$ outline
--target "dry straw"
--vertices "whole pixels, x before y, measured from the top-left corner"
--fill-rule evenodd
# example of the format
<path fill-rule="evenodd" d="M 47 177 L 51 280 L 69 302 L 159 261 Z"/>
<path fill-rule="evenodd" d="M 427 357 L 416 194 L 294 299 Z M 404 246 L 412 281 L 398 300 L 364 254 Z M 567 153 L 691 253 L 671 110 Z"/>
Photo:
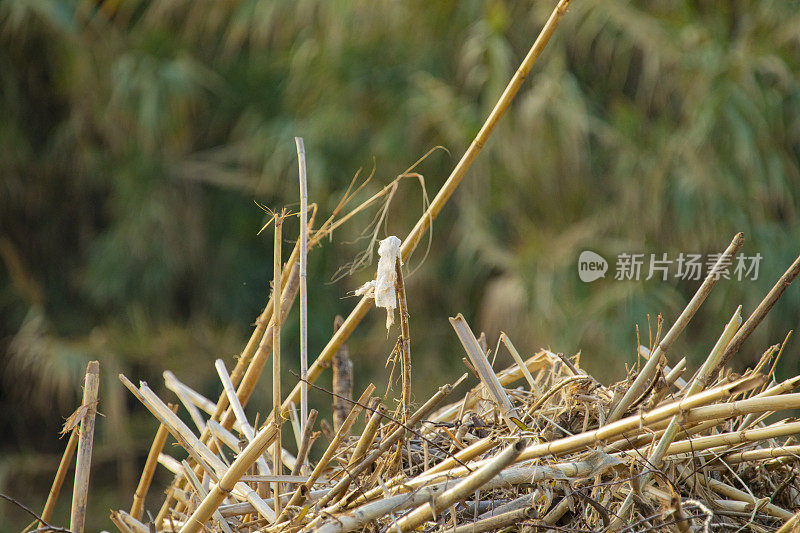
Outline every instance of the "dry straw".
<path fill-rule="evenodd" d="M 463 358 L 477 378 L 465 394 L 450 400 L 451 393 L 469 375 L 441 388 L 415 409 L 412 393 L 411 335 L 407 304 L 416 302 L 401 268 L 457 188 L 555 30 L 570 1 L 561 0 L 477 136 L 405 240 L 383 240 L 396 252 L 379 270 L 372 293 L 365 294 L 309 367 L 307 359 L 307 252 L 335 228 L 379 199 L 392 197 L 398 180 L 346 214 L 341 214 L 360 187 L 351 190 L 317 231 L 312 231 L 314 210 L 308 215 L 305 151 L 302 139 L 296 138 L 300 179 L 300 235 L 285 265 L 281 253 L 284 211 L 270 219 L 275 222 L 273 291 L 231 373 L 222 360 L 216 361 L 220 395 L 213 403 L 169 372 L 164 373 L 166 388 L 179 399 L 198 431 L 194 431 L 145 383 L 137 387 L 122 375 L 122 383 L 156 418 L 157 428 L 130 512 L 113 511 L 110 519 L 121 532 L 281 531 L 409 531 L 416 530 L 493 531 L 511 527 L 523 530 L 615 531 L 796 530 L 800 508 L 799 421 L 772 415 L 800 407 L 800 375 L 776 384 L 774 370 L 784 346 L 767 349 L 754 369 L 736 375 L 724 367 L 800 271 L 800 259 L 794 262 L 743 325 L 739 307 L 716 338 L 716 343 L 694 376 L 690 357 L 669 366 L 667 354 L 719 280 L 720 270 L 742 246 L 744 236 L 737 234 L 664 337 L 656 341 L 643 367 L 618 383 L 606 387 L 580 367 L 580 359 L 543 350 L 529 355 L 518 349 L 504 332 L 496 342 L 507 347 L 515 364 L 497 372 L 487 358 L 486 342 L 480 343 L 462 314 L 450 319 L 454 330 L 451 358 Z M 328 394 L 339 407 L 327 445 L 313 454 L 314 424 L 331 425 L 308 405 L 307 388 L 319 378 L 377 298 L 380 306 L 400 311 L 398 339 L 402 386 L 397 399 L 372 397 L 376 387 L 370 384 L 357 400 L 352 400 L 352 366 L 337 359 L 334 389 Z M 71 435 L 42 518 L 45 528 L 73 452 L 78 454 L 73 509 L 73 530 L 82 530 L 97 388 L 96 362 L 87 373 L 79 432 Z M 288 396 L 281 389 L 281 331 L 298 292 L 300 296 L 300 375 Z M 145 523 L 145 499 L 158 463 L 176 476 L 153 523 Z M 249 420 L 245 410 L 272 355 L 272 410 Z M 295 436 L 288 452 L 282 445 L 281 427 L 291 417 Z M 169 434 L 179 446 L 164 447 Z M 264 457 L 271 450 L 272 468 Z"/>

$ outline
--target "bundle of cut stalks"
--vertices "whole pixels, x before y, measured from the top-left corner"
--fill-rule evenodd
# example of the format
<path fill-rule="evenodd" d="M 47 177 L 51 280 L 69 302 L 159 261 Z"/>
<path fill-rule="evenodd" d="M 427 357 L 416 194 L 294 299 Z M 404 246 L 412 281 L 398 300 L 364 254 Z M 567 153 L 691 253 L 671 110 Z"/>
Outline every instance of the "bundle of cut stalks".
<path fill-rule="evenodd" d="M 581 368 L 579 355 L 569 357 L 544 350 L 524 359 L 505 333 L 499 339 L 516 363 L 498 372 L 490 365 L 486 343 L 479 341 L 462 315 L 449 320 L 462 347 L 466 373 L 420 404 L 412 404 L 412 353 L 403 265 L 457 187 L 527 75 L 565 11 L 569 0 L 561 0 L 481 131 L 404 242 L 392 236 L 383 243 L 376 280 L 361 288 L 361 300 L 308 368 L 305 254 L 340 222 L 330 220 L 312 232 L 313 219 L 306 221 L 304 147 L 298 139 L 301 189 L 301 234 L 287 262 L 280 255 L 282 213 L 275 216 L 274 291 L 231 372 L 222 360 L 216 361 L 220 395 L 214 403 L 166 371 L 164 384 L 187 411 L 195 427 L 191 428 L 146 383 L 136 385 L 120 374 L 123 383 L 160 423 L 129 511 L 114 511 L 111 518 L 122 533 L 219 531 L 223 532 L 268 531 L 497 531 L 509 528 L 530 531 L 797 531 L 800 520 L 800 481 L 798 471 L 800 421 L 771 415 L 800 407 L 800 375 L 777 383 L 773 374 L 784 345 L 769 347 L 756 367 L 739 376 L 725 367 L 800 271 L 799 257 L 744 323 L 737 308 L 699 370 L 689 374 L 685 358 L 670 366 L 668 353 L 744 242 L 738 233 L 670 329 L 647 347 L 639 347 L 640 364 L 623 381 L 607 387 Z M 399 333 L 394 352 L 401 365 L 401 391 L 397 403 L 390 402 L 371 384 L 354 399 L 352 369 L 344 343 L 373 304 L 386 308 L 389 326 L 397 309 L 400 323 L 389 334 Z M 301 303 L 301 375 L 287 396 L 280 388 L 281 329 L 299 291 Z M 79 470 L 86 475 L 76 479 L 73 531 L 82 531 L 96 392 L 88 386 L 80 417 Z M 334 418 L 331 426 L 307 405 L 307 389 L 334 362 Z M 271 355 L 273 362 L 273 411 L 248 416 L 245 408 Z M 144 502 L 156 468 L 165 468 L 175 475 L 159 511 L 145 512 Z M 323 428 L 328 441 L 321 456 L 312 461 L 308 452 L 319 435 L 314 426 Z M 475 385 L 458 399 L 450 393 L 469 376 Z M 68 464 L 77 442 L 75 429 L 62 464 Z M 57 496 L 63 476 L 60 467 L 51 497 Z M 41 520 L 45 526 L 53 507 L 49 499 Z M 379 194 L 393 194 L 395 181 Z"/>

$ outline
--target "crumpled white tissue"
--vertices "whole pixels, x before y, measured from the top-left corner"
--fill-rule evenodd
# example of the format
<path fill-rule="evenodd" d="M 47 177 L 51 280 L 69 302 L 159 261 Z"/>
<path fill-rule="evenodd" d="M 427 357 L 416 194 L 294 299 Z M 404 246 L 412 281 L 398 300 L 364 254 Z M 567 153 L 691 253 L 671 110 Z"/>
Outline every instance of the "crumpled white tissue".
<path fill-rule="evenodd" d="M 380 242 L 378 252 L 379 258 L 376 279 L 368 282 L 356 290 L 355 294 L 359 296 L 369 296 L 374 297 L 376 307 L 386 308 L 387 318 L 386 326 L 388 330 L 394 322 L 394 311 L 397 306 L 397 300 L 395 288 L 396 280 L 396 273 L 395 266 L 396 262 L 401 256 L 400 246 L 401 242 L 397 236 L 390 236 Z"/>

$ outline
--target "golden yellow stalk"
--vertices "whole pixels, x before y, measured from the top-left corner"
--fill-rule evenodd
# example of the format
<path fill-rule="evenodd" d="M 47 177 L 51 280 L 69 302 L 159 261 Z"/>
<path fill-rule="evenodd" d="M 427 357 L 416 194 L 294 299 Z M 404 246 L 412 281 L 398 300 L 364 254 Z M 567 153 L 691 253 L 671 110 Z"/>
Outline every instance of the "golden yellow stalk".
<path fill-rule="evenodd" d="M 273 371 L 272 375 L 273 423 L 276 433 L 275 442 L 272 449 L 273 473 L 278 476 L 283 474 L 282 455 L 282 442 L 281 427 L 283 419 L 281 412 L 282 395 L 281 390 L 281 345 L 280 341 L 281 329 L 281 321 L 276 319 L 273 323 L 273 342 L 272 351 Z M 280 317 L 282 306 L 281 298 L 282 294 L 281 278 L 282 272 L 282 260 L 281 256 L 283 212 L 280 216 L 276 216 L 274 223 L 274 281 L 273 294 L 274 316 Z M 281 501 L 279 496 L 283 490 L 281 481 L 276 481 L 273 486 L 276 515 L 281 515 Z"/>
<path fill-rule="evenodd" d="M 83 533 L 85 524 L 89 482 L 93 445 L 93 441 L 99 384 L 99 362 L 91 361 L 87 367 L 84 386 L 82 407 L 85 411 L 81 419 L 80 426 L 75 472 L 70 523 L 70 530 L 74 533 Z"/>
<path fill-rule="evenodd" d="M 551 37 L 572 0 L 560 0 L 534 43 L 476 136 L 431 203 L 427 210 L 419 219 L 402 244 L 401 249 L 403 261 L 407 260 L 440 212 L 458 187 L 470 167 L 510 105 L 530 71 Z M 372 305 L 374 299 L 364 296 L 346 319 L 341 327 L 332 337 L 309 369 L 308 382 L 314 382 L 329 364 L 330 360 L 344 341 L 350 336 Z M 301 388 L 299 383 L 284 401 L 284 411 L 288 410 L 290 401 L 297 404 Z"/>
<path fill-rule="evenodd" d="M 153 477 L 160 453 L 163 448 L 169 433 L 167 428 L 162 422 L 159 426 L 149 451 L 140 479 L 139 483 L 135 491 L 131 510 L 129 514 L 134 518 L 138 520 L 142 517 L 145 499 Z M 177 412 L 177 405 L 168 404 L 168 406 L 173 412 Z"/>
<path fill-rule="evenodd" d="M 41 516 L 44 522 L 40 522 L 39 527 L 44 527 L 44 523 L 49 521 L 52 516 L 53 510 L 58 497 L 78 443 L 78 430 L 76 426 L 72 430 L 60 462 L 49 493 L 43 510 Z"/>

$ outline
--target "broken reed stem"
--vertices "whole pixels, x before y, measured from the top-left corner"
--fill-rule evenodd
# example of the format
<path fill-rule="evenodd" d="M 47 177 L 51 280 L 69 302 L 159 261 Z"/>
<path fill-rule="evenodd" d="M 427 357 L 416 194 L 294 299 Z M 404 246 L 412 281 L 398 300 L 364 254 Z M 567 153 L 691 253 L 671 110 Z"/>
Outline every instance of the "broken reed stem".
<path fill-rule="evenodd" d="M 406 435 L 406 428 L 398 427 L 384 440 L 382 440 L 378 448 L 370 453 L 360 462 L 347 470 L 342 479 L 316 504 L 321 508 L 331 501 L 356 477 L 368 468 L 380 457 Z M 407 425 L 412 427 L 430 414 L 452 391 L 454 387 L 448 384 L 443 386 L 409 418 Z M 338 501 L 342 503 L 343 499 Z"/>
<path fill-rule="evenodd" d="M 680 412 L 686 411 L 716 402 L 733 394 L 752 389 L 761 383 L 761 379 L 753 378 L 744 378 L 659 407 L 643 414 L 630 416 L 616 422 L 605 425 L 593 430 L 539 444 L 530 445 L 521 454 L 519 460 L 526 460 L 551 455 L 557 455 L 572 452 L 581 448 L 604 442 L 609 439 L 668 418 Z M 486 438 L 455 454 L 458 459 L 466 462 L 493 447 L 492 439 Z M 463 474 L 463 467 L 452 470 L 456 465 L 454 459 L 448 458 L 429 470 L 419 475 L 413 482 L 409 481 L 407 485 L 411 486 L 425 475 L 449 471 L 450 475 Z M 483 464 L 479 460 L 478 465 Z"/>
<path fill-rule="evenodd" d="M 714 375 L 726 365 L 734 354 L 738 351 L 744 342 L 766 316 L 783 293 L 800 273 L 800 257 L 799 255 L 787 270 L 779 279 L 737 332 L 726 348 L 715 369 Z M 704 384 L 708 384 L 707 380 Z"/>
<path fill-rule="evenodd" d="M 419 219 L 400 247 L 403 261 L 407 260 L 462 181 L 466 173 L 505 113 L 566 12 L 571 0 L 560 0 L 548 19 L 534 43 L 476 136 L 424 213 Z M 332 337 L 309 369 L 307 382 L 314 382 L 320 375 L 342 343 L 350 336 L 374 302 L 373 298 L 364 296 L 352 311 L 336 334 Z M 288 410 L 290 400 L 296 404 L 300 394 L 301 382 L 295 387 L 287 398 L 283 409 Z"/>
<path fill-rule="evenodd" d="M 418 527 L 441 511 L 467 498 L 483 485 L 489 481 L 518 458 L 525 447 L 526 440 L 518 439 L 479 469 L 468 476 L 462 481 L 436 498 L 432 502 L 422 505 L 398 521 L 396 526 L 399 531 L 409 531 Z"/>
<path fill-rule="evenodd" d="M 736 234 L 727 248 L 720 256 L 694 295 L 665 336 L 658 344 L 644 366 L 618 403 L 612 409 L 607 418 L 607 422 L 614 422 L 620 419 L 633 402 L 643 394 L 651 382 L 662 358 L 666 353 L 688 324 L 713 288 L 723 271 L 723 267 L 727 267 L 733 257 L 743 245 L 744 239 L 742 232 Z"/>
<path fill-rule="evenodd" d="M 455 318 L 449 318 L 450 322 L 477 372 L 482 383 L 498 407 L 504 420 L 511 431 L 518 428 L 514 420 L 519 420 L 519 415 L 502 386 L 497 376 L 494 372 L 484 352 L 462 314 L 459 313 Z"/>
<path fill-rule="evenodd" d="M 526 507 L 489 517 L 470 523 L 458 526 L 451 530 L 454 533 L 479 533 L 492 531 L 536 517 L 536 509 L 527 505 Z"/>
<path fill-rule="evenodd" d="M 109 517 L 122 533 L 150 533 L 151 530 L 145 525 L 128 514 L 121 510 L 116 511 L 112 511 Z"/>
<path fill-rule="evenodd" d="M 280 320 L 275 320 L 273 324 L 273 344 L 272 349 L 273 355 L 272 359 L 273 363 L 272 389 L 273 405 L 273 424 L 275 428 L 276 434 L 272 452 L 273 474 L 279 476 L 283 474 L 282 455 L 282 442 L 281 427 L 283 418 L 281 411 L 282 396 L 281 391 L 281 347 L 280 343 L 281 327 Z M 283 212 L 274 218 L 274 282 L 273 294 L 274 316 L 280 317 L 282 306 L 281 298 L 282 294 L 281 278 L 282 272 L 282 258 L 281 258 Z M 273 492 L 275 496 L 275 511 L 277 515 L 281 514 L 281 502 L 279 496 L 283 490 L 281 481 L 274 481 Z"/>
<path fill-rule="evenodd" d="M 314 424 L 318 415 L 318 411 L 316 409 L 312 409 L 309 414 L 306 425 L 303 430 L 302 436 L 296 459 L 295 465 L 291 472 L 292 477 L 305 472 L 305 465 L 308 454 L 315 439 L 313 437 L 314 432 L 313 429 Z"/>
<path fill-rule="evenodd" d="M 711 382 L 718 373 L 717 369 L 720 361 L 742 323 L 741 310 L 743 306 L 739 305 L 707 358 L 697 373 L 696 377 L 689 382 L 686 395 L 691 394 L 699 390 Z"/>
<path fill-rule="evenodd" d="M 286 507 L 276 521 L 278 524 L 284 518 L 288 508 L 299 504 L 304 500 L 316 481 L 322 474 L 338 450 L 342 442 L 345 438 L 355 420 L 360 413 L 375 389 L 374 384 L 370 383 L 357 402 L 353 406 L 348 416 L 319 461 L 309 476 L 308 480 L 296 490 Z"/>
<path fill-rule="evenodd" d="M 172 390 L 186 409 L 195 425 L 201 434 L 205 431 L 206 424 L 202 416 L 187 392 L 191 389 L 178 381 L 170 371 L 164 371 L 165 383 L 168 389 Z"/>
<path fill-rule="evenodd" d="M 380 428 L 380 422 L 385 414 L 385 409 L 381 404 L 381 399 L 377 397 L 370 400 L 369 408 L 371 415 L 348 463 L 350 467 L 362 459 L 374 440 L 377 433 Z"/>
<path fill-rule="evenodd" d="M 411 401 L 411 362 L 410 331 L 408 321 L 409 317 L 404 280 L 402 272 L 402 260 L 398 257 L 395 263 L 396 278 L 395 282 L 399 307 L 399 311 L 401 327 L 401 350 L 402 390 L 401 402 L 402 412 L 401 420 L 405 423 L 408 418 Z"/>
<path fill-rule="evenodd" d="M 348 469 L 361 461 L 372 444 L 380 427 L 381 419 L 385 417 L 386 410 L 381 404 L 381 400 L 378 396 L 370 400 L 368 410 L 371 414 L 365 427 L 348 462 Z M 349 483 L 335 493 L 334 498 L 338 498 L 343 497 L 349 487 Z"/>
<path fill-rule="evenodd" d="M 187 461 L 183 460 L 181 463 L 182 469 L 191 485 L 194 489 L 198 497 L 201 501 L 207 497 L 207 492 L 191 468 Z M 226 520 L 225 521 L 217 509 L 212 515 L 217 523 L 219 524 L 224 533 L 233 533 Z"/>
<path fill-rule="evenodd" d="M 800 527 L 800 512 L 797 512 L 778 529 L 775 533 L 796 533 Z"/>
<path fill-rule="evenodd" d="M 237 390 L 237 396 L 242 406 L 246 405 L 254 391 L 264 367 L 273 351 L 275 324 L 274 316 L 266 332 L 258 353 L 245 373 Z M 292 270 L 292 274 L 289 278 L 289 282 L 284 288 L 281 300 L 281 314 L 279 323 L 284 324 L 297 293 L 298 285 L 298 269 L 296 264 Z M 234 424 L 237 417 L 229 407 L 221 422 L 222 426 L 229 430 Z M 288 414 L 288 404 L 285 412 Z"/>
<path fill-rule="evenodd" d="M 153 478 L 159 455 L 164 447 L 169 432 L 167 427 L 162 423 L 160 423 L 152 443 L 137 487 L 135 491 L 130 513 L 129 513 L 134 519 L 138 520 L 142 518 L 146 496 Z M 168 403 L 168 407 L 175 413 L 179 406 Z"/>
<path fill-rule="evenodd" d="M 266 307 L 256 322 L 256 327 L 247 345 L 240 355 L 230 377 L 233 384 L 238 385 L 237 394 L 242 405 L 246 405 L 251 395 L 267 361 L 272 352 L 272 328 L 274 324 L 273 307 L 274 294 L 271 294 Z M 298 281 L 298 273 L 297 266 L 300 244 L 298 239 L 281 275 L 287 284 L 282 299 L 283 303 L 290 303 L 283 306 L 283 316 L 278 316 L 279 322 L 284 322 L 297 293 Z M 232 427 L 235 421 L 235 417 L 229 406 L 227 394 L 223 391 L 220 395 L 211 420 L 221 420 L 221 424 L 228 429 Z M 210 441 L 211 433 L 207 427 L 200 437 L 201 442 L 207 443 L 212 451 L 216 451 L 216 442 Z M 165 517 L 172 500 L 172 492 L 168 491 L 167 496 L 157 516 Z M 176 487 L 180 488 L 184 487 L 185 479 L 181 476 L 177 481 Z M 314 211 L 309 221 L 309 227 L 313 227 Z"/>
<path fill-rule="evenodd" d="M 215 363 L 215 367 L 222 383 L 225 392 L 229 398 L 230 407 L 233 411 L 235 416 L 238 421 L 241 432 L 248 443 L 252 441 L 255 435 L 255 431 L 248 421 L 243 408 L 236 394 L 223 360 L 218 358 Z M 266 474 L 270 473 L 268 466 L 263 458 L 259 458 L 257 462 L 257 467 L 260 474 Z M 223 431 L 227 431 L 223 426 L 218 427 Z M 216 424 L 216 422 L 212 420 L 208 422 Z"/>
<path fill-rule="evenodd" d="M 222 477 L 188 519 L 180 530 L 180 533 L 196 533 L 202 529 L 204 525 L 218 508 L 221 503 L 236 486 L 243 485 L 239 480 L 264 452 L 267 448 L 276 438 L 276 428 L 270 424 L 258 432 L 253 440 L 238 456 Z M 276 505 L 279 499 L 275 497 Z"/>
<path fill-rule="evenodd" d="M 71 432 L 64 452 L 61 459 L 43 510 L 41 514 L 42 521 L 39 522 L 39 528 L 45 527 L 45 522 L 49 522 L 62 487 L 77 446 L 79 432 L 76 426 Z"/>
<path fill-rule="evenodd" d="M 536 384 L 531 374 L 519 353 L 505 332 L 501 332 L 499 341 L 503 343 L 522 372 L 529 385 L 531 392 L 539 392 Z"/>
<path fill-rule="evenodd" d="M 79 437 L 75 471 L 70 524 L 70 530 L 74 533 L 82 533 L 85 525 L 87 501 L 93 444 L 93 440 L 99 384 L 99 361 L 91 361 L 87 367 L 84 386 L 82 407 L 86 409 L 80 422 Z"/>
<path fill-rule="evenodd" d="M 724 351 L 741 324 L 741 306 L 739 306 L 723 330 L 721 335 L 702 366 L 699 370 L 696 378 L 689 383 L 684 394 L 685 398 L 700 391 L 706 382 L 711 380 L 710 375 L 716 368 L 718 362 Z M 665 453 L 679 431 L 681 423 L 681 416 L 675 414 L 672 418 L 657 445 L 649 455 L 647 462 L 649 466 L 655 470 L 661 467 Z M 628 511 L 633 504 L 635 491 L 631 490 L 612 521 L 612 529 L 621 525 L 623 516 L 627 516 Z M 646 471 L 638 481 L 643 486 L 649 482 L 651 473 Z"/>
<path fill-rule="evenodd" d="M 206 471 L 212 480 L 216 481 L 219 477 L 219 473 L 225 472 L 224 476 L 228 476 L 233 465 L 228 469 L 221 459 L 196 437 L 181 419 L 167 407 L 149 387 L 144 383 L 138 388 L 120 373 L 119 378 L 123 383 L 152 414 L 168 427 L 169 431 L 192 457 L 196 463 Z M 260 515 L 268 519 L 274 518 L 275 514 L 271 508 L 264 502 L 252 488 L 243 483 L 235 483 L 225 491 L 225 496 L 232 490 L 234 485 L 240 494 L 253 505 Z M 267 438 L 272 436 L 263 429 L 239 456 L 237 460 L 256 443 L 263 444 L 265 440 L 270 440 L 261 448 L 261 452 L 272 441 Z M 253 462 L 259 457 L 255 456 Z M 258 435 L 262 435 L 261 441 Z M 253 465 L 249 463 L 247 468 Z M 221 479 L 218 484 L 222 483 Z"/>
<path fill-rule="evenodd" d="M 302 137 L 295 137 L 298 159 L 300 199 L 300 234 L 299 238 L 300 248 L 300 274 L 300 371 L 303 381 L 308 379 L 308 346 L 307 341 L 308 321 L 307 298 L 307 249 L 308 225 L 307 221 L 308 201 L 306 166 L 304 143 Z M 301 381 L 300 416 L 300 431 L 303 432 L 307 422 L 308 412 L 308 393 L 307 382 Z"/>
<path fill-rule="evenodd" d="M 334 392 L 332 414 L 334 431 L 338 431 L 350 411 L 352 403 L 353 381 L 353 364 L 350 358 L 347 344 L 343 343 L 337 351 L 332 360 L 332 387 Z M 334 320 L 334 333 L 340 328 L 343 322 L 343 318 L 337 314 Z"/>

